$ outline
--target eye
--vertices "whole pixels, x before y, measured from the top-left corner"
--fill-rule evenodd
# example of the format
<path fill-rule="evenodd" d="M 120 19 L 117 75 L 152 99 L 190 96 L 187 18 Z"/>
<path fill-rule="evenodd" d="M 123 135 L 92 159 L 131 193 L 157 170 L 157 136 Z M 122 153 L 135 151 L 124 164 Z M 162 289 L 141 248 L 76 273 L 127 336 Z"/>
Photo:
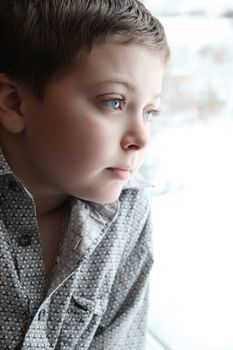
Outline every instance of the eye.
<path fill-rule="evenodd" d="M 121 98 L 112 98 L 114 99 L 103 100 L 101 101 L 101 105 L 108 109 L 115 111 L 116 111 L 122 108 L 123 104 L 123 99 Z"/>
<path fill-rule="evenodd" d="M 155 110 L 152 110 L 144 112 L 144 116 L 147 121 L 151 121 L 155 118 L 159 116 L 160 112 L 160 110 L 153 109 Z"/>

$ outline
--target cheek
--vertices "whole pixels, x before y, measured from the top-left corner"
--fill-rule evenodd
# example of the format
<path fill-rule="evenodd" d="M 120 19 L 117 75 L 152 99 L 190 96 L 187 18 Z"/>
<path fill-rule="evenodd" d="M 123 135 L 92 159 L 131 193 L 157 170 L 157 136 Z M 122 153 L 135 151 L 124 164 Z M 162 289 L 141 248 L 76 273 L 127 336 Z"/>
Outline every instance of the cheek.
<path fill-rule="evenodd" d="M 145 159 L 145 152 L 141 152 L 137 159 L 138 160 L 137 169 L 139 169 L 142 165 Z"/>
<path fill-rule="evenodd" d="M 137 169 L 138 169 L 142 166 L 147 155 L 148 147 L 144 148 L 146 149 L 140 151 L 137 156 Z"/>
<path fill-rule="evenodd" d="M 108 127 L 103 123 L 91 120 L 86 115 L 82 115 L 83 119 L 75 120 L 75 122 L 66 123 L 64 126 L 60 135 L 59 146 L 57 143 L 56 147 L 58 151 L 56 156 L 59 158 L 62 151 L 63 156 L 62 157 L 67 167 L 74 169 L 74 171 L 82 172 L 81 169 L 76 169 L 82 167 L 83 171 L 91 170 L 94 167 L 104 165 L 110 156 L 111 151 L 110 144 L 113 144 L 112 137 L 109 132 L 109 125 Z"/>
<path fill-rule="evenodd" d="M 112 138 L 109 132 L 109 127 L 105 124 L 98 121 L 89 120 L 87 117 L 86 119 L 81 121 L 80 120 L 75 123 L 71 123 L 70 126 L 65 126 L 65 131 L 66 135 L 65 137 L 68 143 L 71 143 L 74 147 L 79 149 L 84 152 L 97 153 L 97 150 L 101 150 L 103 148 L 107 148 L 109 143 Z"/>
<path fill-rule="evenodd" d="M 75 104 L 66 105 L 67 108 L 61 108 L 55 104 L 33 113 L 35 118 L 30 126 L 29 137 L 34 149 L 48 159 L 53 159 L 52 163 L 61 163 L 65 166 L 72 167 L 72 162 L 76 168 L 79 162 L 86 165 L 94 164 L 110 153 L 113 148 L 114 140 L 116 140 L 115 134 L 113 129 L 107 120 L 96 114 L 90 108 L 83 108 L 83 106 L 75 107 Z"/>

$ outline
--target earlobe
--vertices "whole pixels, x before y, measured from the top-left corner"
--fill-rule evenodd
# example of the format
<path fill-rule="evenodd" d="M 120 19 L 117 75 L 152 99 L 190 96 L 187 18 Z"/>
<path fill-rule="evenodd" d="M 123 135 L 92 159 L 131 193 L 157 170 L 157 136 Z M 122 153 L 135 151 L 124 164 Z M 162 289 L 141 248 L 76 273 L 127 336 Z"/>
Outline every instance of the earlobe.
<path fill-rule="evenodd" d="M 9 132 L 14 133 L 21 133 L 24 129 L 25 125 L 23 115 L 21 111 L 21 101 L 19 93 L 17 84 L 15 82 L 8 78 L 8 76 L 4 74 L 0 74 L 0 126 Z"/>

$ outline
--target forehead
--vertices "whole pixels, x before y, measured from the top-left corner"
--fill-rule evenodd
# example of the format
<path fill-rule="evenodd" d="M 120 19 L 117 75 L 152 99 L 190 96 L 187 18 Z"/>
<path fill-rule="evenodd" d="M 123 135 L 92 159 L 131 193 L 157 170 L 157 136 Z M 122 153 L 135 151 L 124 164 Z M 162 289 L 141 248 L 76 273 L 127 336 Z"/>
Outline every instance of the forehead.
<path fill-rule="evenodd" d="M 92 48 L 91 52 L 78 59 L 64 74 L 56 78 L 48 84 L 45 95 L 47 97 L 58 93 L 62 96 L 69 96 L 68 91 L 74 91 L 75 96 L 82 96 L 99 95 L 107 93 L 118 93 L 127 94 L 131 97 L 141 101 L 157 98 L 161 92 L 162 79 L 165 67 L 163 57 L 159 52 L 144 45 L 132 43 L 128 44 L 124 44 L 113 42 L 106 42 L 96 45 Z"/>
<path fill-rule="evenodd" d="M 162 57 L 158 51 L 139 44 L 124 44 L 112 42 L 107 42 L 94 46 L 90 53 L 76 63 L 70 73 L 73 77 L 77 77 L 79 81 L 85 84 L 97 85 L 124 82 L 126 87 L 130 85 L 133 87 L 134 85 L 141 84 L 142 80 L 147 82 L 148 87 L 161 81 L 164 69 L 164 65 Z"/>

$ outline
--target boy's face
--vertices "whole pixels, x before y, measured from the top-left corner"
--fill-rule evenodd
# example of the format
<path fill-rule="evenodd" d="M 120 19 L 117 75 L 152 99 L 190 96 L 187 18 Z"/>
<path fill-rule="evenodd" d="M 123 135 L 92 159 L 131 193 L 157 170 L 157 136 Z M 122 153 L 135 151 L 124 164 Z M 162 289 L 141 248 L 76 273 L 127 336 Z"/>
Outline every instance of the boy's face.
<path fill-rule="evenodd" d="M 134 44 L 122 45 L 118 43 L 105 43 L 94 48 L 89 56 L 74 69 L 63 78 L 49 84 L 47 88 L 45 97 L 42 102 L 35 99 L 31 92 L 27 92 L 22 107 L 25 123 L 22 139 L 24 150 L 31 179 L 42 188 L 61 194 L 71 195 L 84 199 L 102 203 L 112 202 L 117 199 L 125 183 L 136 170 L 141 166 L 149 140 L 150 128 L 150 119 L 154 112 L 159 107 L 163 69 L 163 64 L 158 53 L 143 46 Z"/>

